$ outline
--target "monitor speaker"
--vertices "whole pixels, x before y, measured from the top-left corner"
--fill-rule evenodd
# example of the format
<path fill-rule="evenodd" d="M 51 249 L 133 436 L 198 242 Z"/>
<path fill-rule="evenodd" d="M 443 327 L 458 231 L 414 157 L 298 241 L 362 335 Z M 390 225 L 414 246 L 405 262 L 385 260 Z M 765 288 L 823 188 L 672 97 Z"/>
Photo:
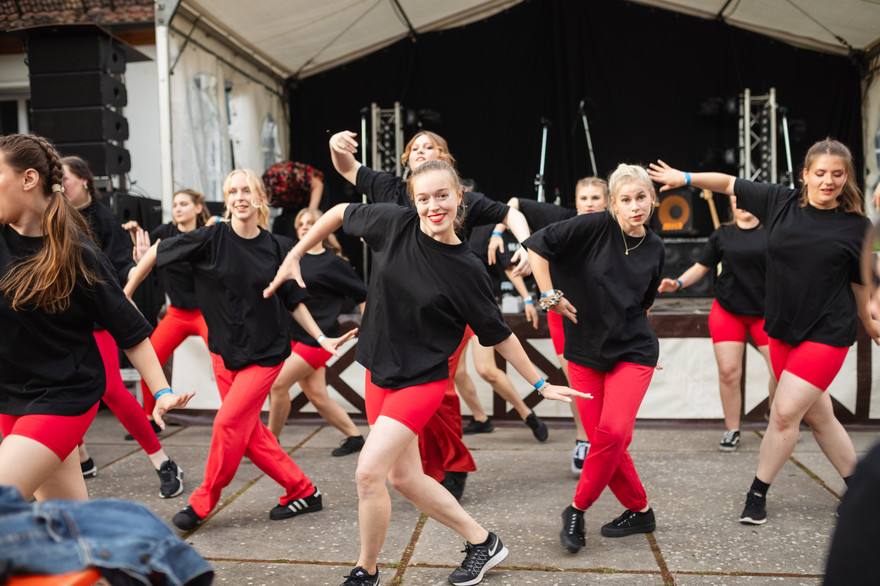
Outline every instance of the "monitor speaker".
<path fill-rule="evenodd" d="M 699 259 L 706 244 L 708 238 L 677 238 L 673 239 L 665 239 L 665 263 L 662 277 L 676 279 Z M 709 273 L 702 279 L 696 283 L 684 289 L 671 293 L 665 293 L 664 296 L 692 297 L 714 297 L 715 269 L 713 266 Z"/>

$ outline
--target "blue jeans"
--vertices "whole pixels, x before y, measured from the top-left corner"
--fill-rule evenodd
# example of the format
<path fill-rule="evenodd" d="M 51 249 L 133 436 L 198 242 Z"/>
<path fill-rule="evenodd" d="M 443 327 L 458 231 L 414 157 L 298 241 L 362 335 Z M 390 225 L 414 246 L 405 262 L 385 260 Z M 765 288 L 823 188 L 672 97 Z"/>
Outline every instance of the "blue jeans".
<path fill-rule="evenodd" d="M 0 583 L 12 574 L 62 574 L 94 567 L 113 585 L 133 586 L 150 585 L 150 574 L 162 574 L 169 586 L 209 586 L 213 580 L 213 568 L 190 545 L 182 541 L 167 525 L 142 504 L 114 499 L 74 501 L 57 500 L 35 503 L 27 503 L 14 487 L 0 485 Z"/>

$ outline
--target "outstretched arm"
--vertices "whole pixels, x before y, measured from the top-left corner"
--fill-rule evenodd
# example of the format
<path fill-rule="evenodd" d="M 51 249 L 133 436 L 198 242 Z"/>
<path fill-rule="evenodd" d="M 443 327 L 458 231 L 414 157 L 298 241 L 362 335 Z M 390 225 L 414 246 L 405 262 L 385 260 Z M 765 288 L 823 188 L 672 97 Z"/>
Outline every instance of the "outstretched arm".
<path fill-rule="evenodd" d="M 323 191 L 323 181 L 314 176 L 311 180 L 311 184 L 309 209 L 319 210 L 319 209 Z"/>
<path fill-rule="evenodd" d="M 300 303 L 291 314 L 300 326 L 320 344 L 323 349 L 334 355 L 339 356 L 337 347 L 350 339 L 357 333 L 358 329 L 354 328 L 339 337 L 329 338 L 323 334 L 304 303 Z"/>
<path fill-rule="evenodd" d="M 545 382 L 540 387 L 535 384 L 544 381 L 529 359 L 516 336 L 511 334 L 508 338 L 493 347 L 521 375 L 538 390 L 539 394 L 548 399 L 571 403 L 571 397 L 580 397 L 586 399 L 593 399 L 592 395 L 580 392 L 564 386 L 552 385 Z"/>
<path fill-rule="evenodd" d="M 495 264 L 496 260 L 496 254 L 503 251 L 503 239 L 501 235 L 507 229 L 507 225 L 503 221 L 495 226 L 489 241 L 488 252 L 488 264 L 491 265 Z M 508 200 L 507 205 L 512 209 L 519 211 L 518 198 L 513 197 Z"/>
<path fill-rule="evenodd" d="M 358 144 L 355 138 L 357 134 L 350 131 L 341 131 L 330 137 L 329 144 L 331 159 L 335 169 L 348 181 L 353 185 L 356 184 L 357 171 L 363 165 L 355 159 L 355 152 L 357 154 Z"/>
<path fill-rule="evenodd" d="M 279 268 L 273 280 L 263 292 L 265 298 L 270 297 L 284 281 L 292 279 L 297 281 L 300 287 L 306 287 L 301 275 L 300 266 L 300 260 L 304 254 L 342 226 L 345 209 L 350 204 L 342 203 L 335 206 L 319 218 L 303 239 L 298 242 L 288 253 Z"/>
<path fill-rule="evenodd" d="M 648 174 L 653 181 L 663 184 L 659 191 L 664 191 L 684 186 L 689 184 L 701 188 L 729 195 L 734 195 L 734 184 L 736 177 L 721 173 L 687 173 L 673 168 L 661 160 L 656 163 L 651 163 L 647 170 Z M 688 176 L 690 176 L 690 181 L 688 184 Z"/>
<path fill-rule="evenodd" d="M 695 263 L 690 267 L 677 279 L 666 278 L 662 280 L 658 288 L 658 293 L 673 292 L 683 289 L 699 281 L 709 272 L 710 268 L 699 263 Z"/>
<path fill-rule="evenodd" d="M 149 389 L 169 389 L 169 385 L 149 339 L 145 339 L 134 347 L 123 350 L 131 363 L 141 375 Z M 164 393 L 160 390 L 152 415 L 157 425 L 164 430 L 165 426 L 162 416 L 168 411 L 174 408 L 183 408 L 194 395 L 194 392 L 177 395 L 173 393 Z"/>

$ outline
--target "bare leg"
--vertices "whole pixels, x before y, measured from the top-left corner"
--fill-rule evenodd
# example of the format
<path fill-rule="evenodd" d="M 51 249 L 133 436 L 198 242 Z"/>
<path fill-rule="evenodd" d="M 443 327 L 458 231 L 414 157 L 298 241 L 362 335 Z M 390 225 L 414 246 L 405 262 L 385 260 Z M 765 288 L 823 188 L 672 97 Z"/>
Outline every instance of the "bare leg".
<path fill-rule="evenodd" d="M 429 515 L 437 514 L 436 519 L 450 527 L 472 543 L 480 543 L 487 538 L 488 533 L 469 517 L 451 495 L 438 483 L 423 473 L 415 433 L 404 425 L 388 417 L 380 416 L 373 426 L 359 457 L 356 475 L 358 494 L 359 529 L 361 540 L 361 551 L 356 564 L 371 574 L 375 573 L 377 560 L 386 536 L 391 514 L 391 504 L 385 478 L 390 478 L 400 492 L 418 507 L 425 506 L 424 512 Z"/>
<path fill-rule="evenodd" d="M 467 344 L 462 351 L 454 378 L 455 387 L 459 395 L 471 411 L 473 419 L 478 422 L 485 422 L 488 417 L 479 399 L 475 386 L 466 369 L 466 364 Z"/>
<path fill-rule="evenodd" d="M 819 446 L 836 470 L 845 478 L 853 474 L 856 465 L 857 459 L 851 439 L 840 422 L 834 415 L 832 400 L 826 391 L 819 398 L 810 408 L 803 418 L 808 423 Z"/>
<path fill-rule="evenodd" d="M 289 389 L 297 382 L 315 371 L 303 358 L 292 352 L 284 363 L 270 390 L 270 407 L 268 428 L 277 438 L 280 436 L 290 412 L 290 402 Z"/>
<path fill-rule="evenodd" d="M 728 431 L 739 430 L 742 407 L 741 385 L 742 375 L 742 359 L 745 346 L 743 342 L 726 341 L 713 344 L 718 370 L 720 395 L 726 428 Z"/>
<path fill-rule="evenodd" d="M 757 348 L 766 361 L 769 373 L 768 392 L 768 407 L 772 405 L 778 383 L 772 367 L 769 350 L 769 345 L 764 345 Z"/>
<path fill-rule="evenodd" d="M 771 409 L 770 421 L 765 435 L 761 443 L 757 476 L 760 481 L 770 484 L 792 454 L 797 442 L 800 422 L 815 403 L 821 399 L 825 393 L 813 385 L 785 370 L 780 379 Z M 828 447 L 835 453 L 835 459 L 841 460 L 836 454 L 846 452 L 840 448 L 839 441 L 832 432 L 828 432 L 827 439 L 832 444 Z M 849 450 L 853 449 L 850 441 Z M 830 397 L 825 399 L 830 403 Z M 853 466 L 855 461 L 853 456 Z"/>
<path fill-rule="evenodd" d="M 88 499 L 88 495 L 79 464 L 79 455 L 75 450 L 62 462 L 52 450 L 35 440 L 24 436 L 11 435 L 0 442 L 0 484 L 13 485 L 27 499 L 36 494 L 38 500 L 54 499 L 58 498 L 78 500 Z"/>
<path fill-rule="evenodd" d="M 497 393 L 514 407 L 523 421 L 531 414 L 531 410 L 522 400 L 506 373 L 496 366 L 494 357 L 495 351 L 493 347 L 485 347 L 476 342 L 473 346 L 473 359 L 479 375 L 490 384 Z"/>
<path fill-rule="evenodd" d="M 348 414 L 334 401 L 330 399 L 327 389 L 325 376 L 327 368 L 323 367 L 302 378 L 299 382 L 308 399 L 314 406 L 321 417 L 341 432 L 347 437 L 360 436 L 361 432 L 353 422 Z M 290 404 L 287 400 L 288 410 Z"/>

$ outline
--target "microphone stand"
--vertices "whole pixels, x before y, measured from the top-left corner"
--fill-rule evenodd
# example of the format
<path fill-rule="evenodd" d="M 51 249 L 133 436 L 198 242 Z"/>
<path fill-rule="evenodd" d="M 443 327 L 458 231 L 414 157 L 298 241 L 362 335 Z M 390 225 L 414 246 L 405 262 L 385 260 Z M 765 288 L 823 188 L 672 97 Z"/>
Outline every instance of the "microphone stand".
<path fill-rule="evenodd" d="M 542 139 L 539 172 L 536 176 L 534 183 L 537 189 L 537 201 L 542 203 L 545 201 L 544 196 L 544 185 L 545 187 L 544 173 L 546 153 L 546 146 L 549 128 L 551 124 L 549 120 L 543 117 L 541 118 L 542 130 Z"/>
<path fill-rule="evenodd" d="M 597 168 L 594 153 L 588 122 L 584 106 L 585 100 L 581 99 L 577 113 L 581 115 L 585 131 L 588 149 L 592 170 L 592 175 L 597 176 Z"/>

